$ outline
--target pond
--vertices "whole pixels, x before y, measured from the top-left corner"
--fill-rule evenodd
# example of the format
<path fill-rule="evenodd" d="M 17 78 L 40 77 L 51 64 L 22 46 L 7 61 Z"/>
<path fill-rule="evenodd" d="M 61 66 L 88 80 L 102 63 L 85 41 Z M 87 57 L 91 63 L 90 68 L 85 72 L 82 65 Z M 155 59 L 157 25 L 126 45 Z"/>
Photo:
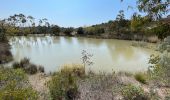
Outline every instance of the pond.
<path fill-rule="evenodd" d="M 132 41 L 121 40 L 109 39 L 97 39 L 78 37 L 64 37 L 42 36 L 38 36 L 34 37 L 28 36 L 22 36 L 20 37 L 10 37 L 9 41 L 11 45 L 11 51 L 13 55 L 14 59 L 14 61 L 19 61 L 25 57 L 29 58 L 32 63 L 45 66 L 44 67 L 46 72 L 52 72 L 57 71 L 60 67 L 61 66 L 67 64 L 81 64 L 82 62 L 82 54 L 81 54 L 83 50 L 85 50 L 89 53 L 94 55 L 91 59 L 91 60 L 94 64 L 86 67 L 88 71 L 89 69 L 95 72 L 103 72 L 122 71 L 135 72 L 142 71 L 146 71 L 148 67 L 148 62 L 150 55 L 155 53 L 155 51 L 154 50 L 138 47 L 136 47 L 132 46 Z"/>

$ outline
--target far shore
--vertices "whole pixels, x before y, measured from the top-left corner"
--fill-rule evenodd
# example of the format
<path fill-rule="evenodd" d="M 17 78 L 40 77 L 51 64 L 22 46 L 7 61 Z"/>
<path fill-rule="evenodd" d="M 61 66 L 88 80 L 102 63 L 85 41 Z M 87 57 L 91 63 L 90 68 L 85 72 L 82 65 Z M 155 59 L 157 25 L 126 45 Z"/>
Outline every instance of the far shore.
<path fill-rule="evenodd" d="M 151 43 L 156 43 L 160 42 L 160 41 L 157 36 L 150 36 L 136 35 L 124 34 L 120 34 L 119 36 L 115 34 L 112 35 L 104 33 L 105 34 L 97 35 L 77 35 L 79 34 L 71 35 L 66 35 L 63 33 L 58 34 L 60 35 L 45 34 L 34 34 L 20 35 L 12 35 L 15 36 L 57 36 L 72 37 L 82 37 L 87 38 L 102 39 L 113 39 L 124 40 L 137 41 L 141 41 Z M 10 34 L 9 36 L 11 36 Z"/>

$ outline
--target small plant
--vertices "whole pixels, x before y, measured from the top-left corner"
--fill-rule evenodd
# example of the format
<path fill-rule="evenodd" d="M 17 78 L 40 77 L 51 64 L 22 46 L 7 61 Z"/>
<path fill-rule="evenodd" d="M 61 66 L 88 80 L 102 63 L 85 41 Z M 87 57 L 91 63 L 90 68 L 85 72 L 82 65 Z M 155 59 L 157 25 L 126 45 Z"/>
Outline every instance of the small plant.
<path fill-rule="evenodd" d="M 93 64 L 92 60 L 91 62 L 91 58 L 93 55 L 86 52 L 88 51 L 83 50 L 82 52 L 82 56 L 81 60 L 82 58 L 82 63 L 84 67 L 84 70 L 86 66 L 89 65 L 89 66 Z"/>
<path fill-rule="evenodd" d="M 15 70 L 16 69 L 20 68 L 20 63 L 16 62 L 14 62 L 12 66 Z"/>
<path fill-rule="evenodd" d="M 37 66 L 33 64 L 30 64 L 29 67 L 24 68 L 25 72 L 29 74 L 36 74 L 38 71 Z"/>
<path fill-rule="evenodd" d="M 25 58 L 23 59 L 19 62 L 14 62 L 13 65 L 14 70 L 15 69 L 20 68 L 24 69 L 26 67 L 30 64 L 30 62 L 28 58 Z"/>
<path fill-rule="evenodd" d="M 20 62 L 20 63 L 24 68 L 24 65 L 26 65 L 30 63 L 30 59 L 28 58 L 23 58 Z"/>
<path fill-rule="evenodd" d="M 37 92 L 33 90 L 31 86 L 28 81 L 27 77 L 24 71 L 20 69 L 13 69 L 0 67 L 0 100 L 37 100 L 38 98 Z"/>
<path fill-rule="evenodd" d="M 131 85 L 128 85 L 122 88 L 122 94 L 125 100 L 149 100 L 149 97 L 145 94 L 143 89 L 141 88 L 143 87 L 133 85 L 129 84 Z"/>
<path fill-rule="evenodd" d="M 45 71 L 43 66 L 39 66 L 38 69 L 39 72 L 44 73 Z"/>
<path fill-rule="evenodd" d="M 75 72 L 74 68 L 72 69 L 73 68 L 63 67 L 65 68 L 61 69 L 61 71 L 56 73 L 52 76 L 52 79 L 48 82 L 48 86 L 50 91 L 50 94 L 52 98 L 52 100 L 74 100 L 76 97 L 78 93 L 77 80 L 77 71 Z"/>
<path fill-rule="evenodd" d="M 70 64 L 72 65 L 66 65 L 62 66 L 62 68 L 60 72 L 64 74 L 71 74 L 76 77 L 81 77 L 85 76 L 85 70 L 82 65 L 74 64 Z"/>
<path fill-rule="evenodd" d="M 145 74 L 143 73 L 136 73 L 138 74 L 134 74 L 136 75 L 134 76 L 136 80 L 144 84 L 148 83 L 147 82 L 147 78 Z"/>
<path fill-rule="evenodd" d="M 37 66 L 34 64 L 30 63 L 30 60 L 27 58 L 22 59 L 20 62 L 14 62 L 12 66 L 14 69 L 22 69 L 28 74 L 36 74 L 38 72 L 44 72 L 44 67 L 42 66 Z"/>

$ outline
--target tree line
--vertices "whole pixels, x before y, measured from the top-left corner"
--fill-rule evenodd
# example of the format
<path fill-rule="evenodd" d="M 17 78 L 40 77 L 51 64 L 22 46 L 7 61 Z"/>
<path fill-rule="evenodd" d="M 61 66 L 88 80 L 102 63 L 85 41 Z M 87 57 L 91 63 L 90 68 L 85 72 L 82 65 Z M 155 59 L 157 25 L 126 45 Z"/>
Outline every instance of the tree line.
<path fill-rule="evenodd" d="M 65 35 L 69 36 L 76 35 L 84 35 L 82 36 L 90 35 L 97 36 L 106 35 L 110 36 L 114 35 L 118 36 L 127 35 L 142 35 L 146 36 L 155 35 L 159 37 L 160 39 L 164 39 L 166 36 L 170 35 L 170 29 L 169 31 L 170 25 L 170 18 L 169 16 L 165 22 L 162 18 L 162 16 L 167 14 L 169 12 L 168 8 L 170 3 L 169 4 L 169 0 L 137 0 L 137 6 L 139 11 L 142 12 L 146 13 L 146 16 L 143 16 L 138 13 L 135 12 L 131 17 L 131 19 L 125 19 L 124 11 L 120 10 L 115 20 L 112 20 L 105 23 L 90 26 L 86 27 L 81 27 L 77 28 L 71 27 L 66 28 L 56 25 L 50 24 L 46 18 L 40 19 L 38 20 L 31 16 L 27 16 L 23 14 L 14 14 L 14 15 L 2 20 L 0 20 L 0 27 L 1 37 L 3 37 L 4 33 L 7 35 L 19 35 L 38 34 L 42 34 L 61 35 Z"/>

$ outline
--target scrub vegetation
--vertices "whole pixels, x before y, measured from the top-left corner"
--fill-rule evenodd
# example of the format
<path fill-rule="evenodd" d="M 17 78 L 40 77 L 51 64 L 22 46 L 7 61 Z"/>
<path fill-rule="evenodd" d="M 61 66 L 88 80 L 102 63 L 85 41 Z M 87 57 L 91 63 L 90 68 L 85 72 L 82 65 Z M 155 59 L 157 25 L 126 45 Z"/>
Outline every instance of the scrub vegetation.
<path fill-rule="evenodd" d="M 169 100 L 170 98 L 170 39 L 170 17 L 162 18 L 162 16 L 168 13 L 169 4 L 170 4 L 169 0 L 137 0 L 138 11 L 146 13 L 146 16 L 142 16 L 138 13 L 134 13 L 130 19 L 125 19 L 124 11 L 120 10 L 115 20 L 104 23 L 98 25 L 94 25 L 86 27 L 73 28 L 73 27 L 66 28 L 60 27 L 56 25 L 51 25 L 46 18 L 41 19 L 36 23 L 35 18 L 31 16 L 27 16 L 23 14 L 16 14 L 0 21 L 0 88 L 0 100 Z M 80 36 L 98 38 L 114 38 L 118 39 L 139 40 L 150 42 L 156 42 L 160 41 L 160 44 L 157 50 L 160 52 L 158 55 L 152 55 L 148 61 L 150 65 L 147 72 L 132 73 L 124 72 L 102 73 L 86 72 L 86 66 L 92 66 L 93 63 L 90 58 L 93 56 L 85 51 L 82 52 L 82 65 L 75 64 L 62 66 L 60 70 L 50 74 L 45 73 L 44 67 L 35 65 L 31 63 L 29 59 L 25 58 L 19 62 L 15 62 L 9 67 L 2 65 L 12 60 L 12 55 L 10 51 L 10 47 L 7 36 L 22 36 L 29 35 L 32 34 L 48 34 L 56 36 Z"/>

